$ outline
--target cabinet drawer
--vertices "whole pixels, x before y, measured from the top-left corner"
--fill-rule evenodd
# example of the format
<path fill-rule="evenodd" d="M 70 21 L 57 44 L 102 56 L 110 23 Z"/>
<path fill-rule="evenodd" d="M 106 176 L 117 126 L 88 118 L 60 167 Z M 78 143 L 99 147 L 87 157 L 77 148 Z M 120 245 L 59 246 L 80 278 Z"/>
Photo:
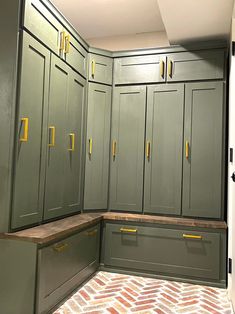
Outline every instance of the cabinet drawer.
<path fill-rule="evenodd" d="M 184 230 L 168 229 L 153 227 L 143 227 L 132 225 L 106 224 L 106 226 L 106 232 L 105 255 L 104 261 L 106 266 L 113 266 L 132 269 L 136 270 L 153 271 L 159 274 L 177 277 L 185 276 L 194 279 L 204 279 L 219 280 L 220 274 L 220 266 L 221 242 L 219 233 L 214 233 Z"/>
<path fill-rule="evenodd" d="M 105 84 L 112 85 L 112 79 L 113 63 L 113 59 L 111 58 L 98 55 L 94 54 L 90 54 L 89 57 L 89 80 L 95 82 L 97 82 Z"/>
<path fill-rule="evenodd" d="M 176 53 L 167 55 L 167 81 L 181 81 L 200 80 L 219 79 L 223 79 L 224 77 L 225 52 L 222 48 L 217 50 L 209 51 L 202 51 L 188 52 Z"/>
<path fill-rule="evenodd" d="M 79 285 L 80 278 L 85 275 L 78 275 L 87 272 L 85 277 L 89 277 L 89 268 L 91 268 L 91 273 L 95 271 L 98 265 L 99 254 L 100 224 L 88 229 L 50 246 L 40 249 L 38 255 L 38 313 L 44 313 L 58 302 L 75 287 Z"/>
<path fill-rule="evenodd" d="M 148 83 L 161 82 L 165 82 L 166 76 L 166 57 L 163 55 L 147 55 L 149 56 L 126 57 L 122 58 L 118 58 L 114 60 L 114 82 L 117 86 L 117 84 L 129 84 Z"/>

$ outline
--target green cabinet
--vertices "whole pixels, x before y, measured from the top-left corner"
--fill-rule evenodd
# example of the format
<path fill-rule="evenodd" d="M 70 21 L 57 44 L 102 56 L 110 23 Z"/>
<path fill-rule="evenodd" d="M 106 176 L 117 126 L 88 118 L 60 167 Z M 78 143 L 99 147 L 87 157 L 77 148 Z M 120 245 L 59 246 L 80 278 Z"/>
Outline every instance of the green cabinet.
<path fill-rule="evenodd" d="M 162 82 L 166 82 L 166 56 L 157 54 L 155 55 L 148 55 L 144 56 L 128 57 L 118 58 L 114 59 L 114 85 L 133 84 L 149 83 Z"/>
<path fill-rule="evenodd" d="M 109 157 L 110 135 L 111 96 L 111 87 L 99 84 L 89 83 L 88 90 L 88 99 L 87 122 L 86 154 L 85 177 L 84 202 L 84 209 L 107 209 L 108 195 Z"/>
<path fill-rule="evenodd" d="M 96 82 L 109 85 L 112 85 L 113 65 L 113 59 L 108 57 L 103 56 L 96 54 L 89 54 L 89 70 L 88 68 L 89 74 L 89 81 Z"/>
<path fill-rule="evenodd" d="M 18 108 L 16 132 L 15 161 L 12 210 L 12 221 L 11 225 L 12 229 L 40 222 L 43 214 L 43 198 L 44 184 L 46 133 L 46 116 L 48 108 L 48 94 L 50 61 L 50 52 L 24 31 L 23 36 L 23 43 L 20 75 L 19 92 Z"/>
<path fill-rule="evenodd" d="M 113 93 L 112 124 L 111 138 L 112 140 L 112 145 L 110 173 L 110 201 L 109 206 L 111 210 L 125 210 L 137 212 L 142 211 L 143 180 L 144 160 L 144 153 L 145 122 L 146 100 L 146 86 L 130 86 L 128 87 L 115 87 Z"/>
<path fill-rule="evenodd" d="M 182 174 L 182 154 L 184 111 L 184 84 L 171 84 L 169 85 L 157 85 L 148 87 L 147 100 L 146 146 L 145 165 L 144 211 L 147 213 L 174 214 L 181 215 L 181 196 Z"/>
<path fill-rule="evenodd" d="M 223 82 L 209 82 L 205 83 L 196 83 L 186 84 L 185 107 L 184 157 L 183 164 L 183 196 L 182 211 L 183 215 L 188 216 L 211 218 L 223 218 L 224 206 L 223 196 L 224 192 L 224 103 L 224 86 Z"/>

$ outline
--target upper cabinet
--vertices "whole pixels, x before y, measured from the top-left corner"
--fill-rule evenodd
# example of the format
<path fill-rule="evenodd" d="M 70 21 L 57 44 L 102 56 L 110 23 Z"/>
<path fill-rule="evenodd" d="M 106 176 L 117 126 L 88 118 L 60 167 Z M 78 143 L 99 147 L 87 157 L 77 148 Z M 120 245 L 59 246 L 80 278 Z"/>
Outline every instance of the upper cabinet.
<path fill-rule="evenodd" d="M 112 58 L 99 55 L 95 54 L 89 54 L 89 70 L 88 68 L 89 74 L 89 81 L 94 82 L 102 83 L 103 84 L 112 85 L 113 67 L 113 60 Z"/>
<path fill-rule="evenodd" d="M 131 84 L 150 83 L 165 82 L 166 78 L 166 57 L 163 55 L 156 54 L 158 55 L 148 55 L 144 56 L 128 57 L 118 58 L 114 60 L 114 84 L 116 85 L 127 84 Z"/>

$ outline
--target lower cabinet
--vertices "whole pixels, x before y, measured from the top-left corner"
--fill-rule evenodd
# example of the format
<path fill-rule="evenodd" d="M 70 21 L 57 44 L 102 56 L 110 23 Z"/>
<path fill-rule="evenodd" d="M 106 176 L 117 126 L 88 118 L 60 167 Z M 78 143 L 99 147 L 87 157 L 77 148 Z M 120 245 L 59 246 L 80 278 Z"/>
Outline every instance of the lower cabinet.
<path fill-rule="evenodd" d="M 148 272 L 155 275 L 168 277 L 176 279 L 182 278 L 194 282 L 204 282 L 220 286 L 224 286 L 226 281 L 225 272 L 226 268 L 225 264 L 226 258 L 226 235 L 225 231 L 185 228 L 173 226 L 163 227 L 136 225 L 107 223 L 105 229 L 104 262 L 105 266 L 129 270 L 136 272 Z"/>

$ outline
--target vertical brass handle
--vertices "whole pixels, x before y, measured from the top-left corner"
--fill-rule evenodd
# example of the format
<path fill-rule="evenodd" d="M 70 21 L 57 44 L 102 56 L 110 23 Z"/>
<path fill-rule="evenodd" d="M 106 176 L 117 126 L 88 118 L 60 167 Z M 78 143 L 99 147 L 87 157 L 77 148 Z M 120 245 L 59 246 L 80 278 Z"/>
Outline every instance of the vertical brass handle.
<path fill-rule="evenodd" d="M 71 133 L 69 134 L 70 140 L 70 148 L 67 150 L 73 152 L 75 149 L 75 133 Z"/>
<path fill-rule="evenodd" d="M 189 157 L 189 141 L 186 141 L 185 146 L 185 156 L 187 160 Z"/>
<path fill-rule="evenodd" d="M 150 141 L 147 141 L 146 146 L 146 155 L 147 159 L 150 159 Z"/>
<path fill-rule="evenodd" d="M 117 142 L 114 140 L 112 144 L 112 155 L 114 159 L 116 156 L 116 152 Z"/>
<path fill-rule="evenodd" d="M 95 75 L 95 69 L 96 63 L 93 59 L 91 63 L 92 72 L 92 76 L 94 79 Z"/>
<path fill-rule="evenodd" d="M 65 37 L 65 54 L 68 54 L 70 51 L 70 36 L 68 33 Z"/>
<path fill-rule="evenodd" d="M 60 50 L 61 52 L 64 51 L 65 47 L 65 31 L 62 31 L 60 34 Z"/>
<path fill-rule="evenodd" d="M 53 126 L 49 127 L 50 134 L 49 132 L 49 134 L 50 138 L 48 146 L 50 147 L 54 147 L 55 145 L 55 128 L 56 127 Z"/>
<path fill-rule="evenodd" d="M 24 124 L 24 128 L 23 137 L 21 138 L 20 139 L 21 142 L 26 142 L 28 141 L 28 137 L 29 123 L 29 119 L 27 118 L 23 118 L 21 119 L 22 127 Z"/>
<path fill-rule="evenodd" d="M 171 59 L 169 62 L 169 77 L 172 78 L 173 76 L 173 62 Z"/>
<path fill-rule="evenodd" d="M 162 59 L 160 62 L 160 75 L 164 80 L 165 74 L 165 63 Z"/>
<path fill-rule="evenodd" d="M 91 137 L 89 140 L 89 155 L 91 156 L 92 155 L 93 141 Z"/>

